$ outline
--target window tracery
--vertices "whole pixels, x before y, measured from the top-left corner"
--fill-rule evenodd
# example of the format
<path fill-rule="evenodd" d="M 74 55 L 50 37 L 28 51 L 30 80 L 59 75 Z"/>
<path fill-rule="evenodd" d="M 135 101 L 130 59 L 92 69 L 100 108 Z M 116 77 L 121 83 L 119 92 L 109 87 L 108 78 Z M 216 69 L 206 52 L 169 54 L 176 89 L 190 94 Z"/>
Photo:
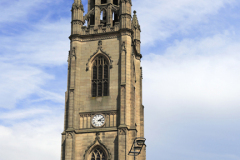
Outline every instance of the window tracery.
<path fill-rule="evenodd" d="M 92 151 L 90 155 L 91 155 L 91 159 L 89 160 L 106 160 L 106 156 L 102 149 L 99 147 L 96 148 Z"/>
<path fill-rule="evenodd" d="M 108 96 L 109 92 L 109 64 L 108 60 L 101 55 L 99 56 L 97 56 L 94 60 L 92 68 L 92 97 Z"/>

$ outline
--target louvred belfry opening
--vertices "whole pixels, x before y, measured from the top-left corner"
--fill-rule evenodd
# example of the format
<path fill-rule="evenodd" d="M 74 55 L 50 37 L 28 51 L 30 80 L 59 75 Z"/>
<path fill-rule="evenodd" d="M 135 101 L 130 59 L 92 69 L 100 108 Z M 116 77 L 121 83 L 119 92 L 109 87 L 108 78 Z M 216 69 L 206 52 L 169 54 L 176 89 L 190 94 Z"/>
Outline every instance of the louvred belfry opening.
<path fill-rule="evenodd" d="M 106 59 L 102 56 L 97 56 L 94 60 L 92 70 L 92 97 L 108 96 L 109 92 L 108 90 L 109 82 L 109 64 L 107 59 Z"/>

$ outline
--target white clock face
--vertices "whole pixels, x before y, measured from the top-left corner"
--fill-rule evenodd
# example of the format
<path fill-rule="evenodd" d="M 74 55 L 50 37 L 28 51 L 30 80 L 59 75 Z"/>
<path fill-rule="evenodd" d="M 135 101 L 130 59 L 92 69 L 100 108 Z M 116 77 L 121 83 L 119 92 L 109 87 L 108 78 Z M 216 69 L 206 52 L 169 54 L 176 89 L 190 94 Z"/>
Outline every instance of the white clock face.
<path fill-rule="evenodd" d="M 95 117 L 92 118 L 92 125 L 95 127 L 100 127 L 104 125 L 105 121 L 105 117 L 101 114 L 97 114 L 93 116 Z"/>

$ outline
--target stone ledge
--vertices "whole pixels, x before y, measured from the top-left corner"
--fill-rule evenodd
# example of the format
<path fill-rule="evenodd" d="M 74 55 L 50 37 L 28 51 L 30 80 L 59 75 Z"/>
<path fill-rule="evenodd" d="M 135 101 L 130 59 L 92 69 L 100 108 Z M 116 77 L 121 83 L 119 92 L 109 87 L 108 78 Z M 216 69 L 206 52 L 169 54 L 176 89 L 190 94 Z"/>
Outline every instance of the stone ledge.
<path fill-rule="evenodd" d="M 99 128 L 85 129 L 75 130 L 76 135 L 77 134 L 82 133 L 91 133 L 100 132 L 104 132 L 117 131 L 118 130 L 117 127 L 112 127 L 110 128 Z"/>

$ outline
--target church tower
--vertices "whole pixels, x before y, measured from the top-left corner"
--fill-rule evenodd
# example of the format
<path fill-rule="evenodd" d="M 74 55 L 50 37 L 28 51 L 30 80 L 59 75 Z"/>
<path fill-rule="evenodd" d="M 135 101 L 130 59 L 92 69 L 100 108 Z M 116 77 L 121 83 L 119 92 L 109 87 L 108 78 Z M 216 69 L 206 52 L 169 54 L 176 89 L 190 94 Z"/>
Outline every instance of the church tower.
<path fill-rule="evenodd" d="M 132 14 L 131 8 L 132 4 L 131 0 L 88 0 L 88 12 L 84 15 L 83 5 L 81 0 L 74 0 L 72 7 L 72 14 L 69 57 L 68 58 L 68 77 L 67 90 L 65 94 L 65 106 L 64 129 L 62 136 L 61 160 L 133 160 L 137 149 L 141 149 L 141 153 L 134 159 L 139 160 L 146 160 L 146 150 L 144 143 L 134 143 L 137 137 L 144 137 L 144 108 L 142 104 L 142 70 L 140 62 L 142 56 L 140 52 L 140 27 L 135 10 Z M 133 142 L 135 147 L 133 152 Z"/>

